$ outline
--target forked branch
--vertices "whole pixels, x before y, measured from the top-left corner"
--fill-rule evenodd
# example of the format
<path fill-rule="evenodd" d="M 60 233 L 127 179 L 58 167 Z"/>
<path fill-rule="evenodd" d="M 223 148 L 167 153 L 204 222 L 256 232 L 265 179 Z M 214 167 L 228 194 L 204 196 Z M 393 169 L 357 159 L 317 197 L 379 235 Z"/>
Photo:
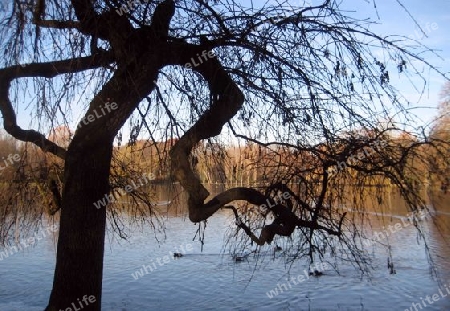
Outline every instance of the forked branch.
<path fill-rule="evenodd" d="M 224 126 L 242 107 L 244 100 L 244 96 L 236 84 L 217 59 L 213 58 L 193 69 L 206 79 L 213 99 L 211 105 L 198 120 L 179 140 L 171 150 L 172 170 L 175 179 L 179 181 L 188 194 L 189 219 L 194 222 L 199 222 L 207 219 L 227 204 L 236 200 L 244 200 L 254 205 L 263 205 L 268 198 L 254 189 L 248 188 L 233 188 L 221 193 L 206 203 L 205 202 L 209 194 L 193 171 L 189 160 L 189 156 L 193 149 L 201 140 L 213 137 L 219 134 Z M 341 219 L 338 230 L 324 227 L 319 224 L 317 218 L 310 221 L 300 219 L 288 207 L 278 204 L 270 209 L 275 216 L 273 223 L 264 227 L 259 238 L 254 235 L 248 227 L 240 221 L 239 224 L 252 239 L 259 245 L 272 242 L 275 234 L 289 237 L 297 226 L 328 231 L 329 234 L 340 236 L 340 229 L 343 219 Z M 192 53 L 201 51 L 201 46 L 185 45 L 178 55 L 178 64 L 182 64 L 186 60 L 179 55 L 185 54 L 186 49 L 191 49 Z"/>

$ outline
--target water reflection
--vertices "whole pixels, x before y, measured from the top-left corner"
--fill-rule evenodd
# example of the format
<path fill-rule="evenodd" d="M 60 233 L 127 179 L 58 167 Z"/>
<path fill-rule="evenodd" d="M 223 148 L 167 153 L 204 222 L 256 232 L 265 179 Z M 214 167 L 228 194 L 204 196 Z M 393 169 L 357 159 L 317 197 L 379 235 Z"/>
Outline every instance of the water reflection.
<path fill-rule="evenodd" d="M 123 241 L 108 231 L 104 273 L 103 310 L 359 310 L 401 310 L 410 309 L 413 303 L 421 303 L 421 298 L 438 293 L 438 286 L 431 276 L 423 243 L 416 243 L 417 231 L 412 225 L 406 226 L 389 237 L 396 266 L 396 274 L 390 274 L 386 268 L 387 248 L 373 244 L 369 249 L 375 257 L 375 270 L 371 278 L 360 278 L 360 274 L 348 264 L 341 263 L 338 271 L 326 270 L 322 276 L 310 278 L 296 284 L 290 283 L 291 287 L 270 298 L 266 294 L 302 273 L 307 268 L 306 263 L 297 261 L 288 270 L 281 252 L 267 251 L 262 253 L 263 260 L 257 260 L 251 256 L 240 262 L 234 261 L 231 255 L 224 254 L 224 242 L 225 232 L 233 220 L 227 212 L 219 212 L 209 220 L 205 232 L 205 243 L 201 252 L 201 242 L 192 239 L 196 236 L 198 226 L 186 220 L 185 195 L 177 185 L 155 186 L 156 202 L 162 203 L 170 201 L 168 205 L 158 205 L 158 209 L 165 222 L 165 233 L 155 233 L 152 228 L 129 224 L 126 228 L 130 240 Z M 38 241 L 35 247 L 0 261 L 0 310 L 40 310 L 46 304 L 51 287 L 55 258 L 55 243 L 50 239 Z M 434 256 L 444 284 L 450 284 L 449 247 L 448 243 L 450 214 L 449 197 L 437 192 L 429 202 L 437 213 L 433 220 L 425 220 L 421 222 L 427 233 L 430 251 Z M 375 230 L 400 222 L 407 212 L 404 202 L 395 193 L 390 196 L 384 211 L 390 216 L 382 217 L 371 215 L 372 225 Z M 144 265 L 151 265 L 187 243 L 194 248 L 181 258 L 171 259 L 150 272 L 136 279 L 132 275 Z M 427 304 L 425 310 L 450 310 L 450 297 L 445 297 L 432 304 Z M 220 192 L 222 185 L 211 185 L 212 192 Z"/>

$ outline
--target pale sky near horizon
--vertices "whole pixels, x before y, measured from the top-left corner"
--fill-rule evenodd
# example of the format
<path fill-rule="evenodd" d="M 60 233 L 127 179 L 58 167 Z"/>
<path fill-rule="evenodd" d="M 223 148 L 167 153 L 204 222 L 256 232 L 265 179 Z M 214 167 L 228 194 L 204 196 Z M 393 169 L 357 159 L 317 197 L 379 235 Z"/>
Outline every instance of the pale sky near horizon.
<path fill-rule="evenodd" d="M 446 33 L 446 29 L 450 23 L 450 0 L 433 0 L 429 1 L 417 0 L 402 0 L 407 8 L 425 32 L 427 37 L 420 33 L 417 27 L 405 11 L 399 5 L 397 0 L 376 0 L 379 19 L 375 13 L 373 0 L 343 0 L 341 8 L 350 11 L 349 14 L 359 18 L 371 17 L 373 21 L 377 21 L 381 24 L 371 26 L 371 30 L 382 35 L 394 35 L 412 36 L 428 47 L 439 51 L 440 58 L 430 54 L 425 59 L 450 76 L 450 36 Z M 423 96 L 399 75 L 391 75 L 391 81 L 408 100 L 418 107 L 431 107 L 427 109 L 418 109 L 414 112 L 422 119 L 424 124 L 429 123 L 437 114 L 436 108 L 439 102 L 439 94 L 446 80 L 434 72 L 424 68 L 423 74 L 428 80 L 426 91 Z M 19 125 L 26 129 L 30 128 L 30 122 L 35 130 L 36 123 L 31 120 L 27 111 L 21 110 L 18 116 Z M 262 3 L 276 3 L 278 0 L 253 0 L 253 4 Z M 79 120 L 84 112 L 77 109 L 73 111 L 81 113 L 72 117 L 74 121 Z M 293 5 L 301 5 L 304 0 L 290 0 Z M 319 4 L 321 0 L 306 0 L 313 4 Z M 71 124 L 72 130 L 76 127 L 75 123 Z M 241 0 L 247 4 L 250 0 Z M 128 136 L 125 131 L 124 129 L 124 137 Z"/>

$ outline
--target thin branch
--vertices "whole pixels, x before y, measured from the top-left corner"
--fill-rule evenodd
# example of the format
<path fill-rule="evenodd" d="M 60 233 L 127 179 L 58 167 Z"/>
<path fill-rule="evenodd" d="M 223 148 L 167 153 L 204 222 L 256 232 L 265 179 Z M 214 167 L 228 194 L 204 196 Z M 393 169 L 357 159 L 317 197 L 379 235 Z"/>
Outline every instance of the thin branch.
<path fill-rule="evenodd" d="M 7 132 L 14 137 L 19 140 L 33 143 L 39 147 L 45 152 L 49 152 L 63 159 L 65 158 L 66 150 L 48 139 L 42 134 L 34 130 L 24 130 L 18 126 L 16 114 L 8 95 L 10 85 L 12 80 L 27 77 L 42 77 L 51 78 L 64 73 L 72 73 L 85 70 L 97 68 L 113 61 L 113 57 L 112 53 L 106 52 L 96 54 L 91 56 L 60 61 L 43 63 L 38 63 L 21 66 L 17 65 L 5 68 L 0 70 L 0 108 L 4 121 L 4 127 Z"/>
<path fill-rule="evenodd" d="M 78 22 L 74 21 L 69 21 L 49 20 L 33 20 L 33 23 L 38 26 L 46 28 L 61 29 L 79 29 L 80 25 L 82 25 Z"/>

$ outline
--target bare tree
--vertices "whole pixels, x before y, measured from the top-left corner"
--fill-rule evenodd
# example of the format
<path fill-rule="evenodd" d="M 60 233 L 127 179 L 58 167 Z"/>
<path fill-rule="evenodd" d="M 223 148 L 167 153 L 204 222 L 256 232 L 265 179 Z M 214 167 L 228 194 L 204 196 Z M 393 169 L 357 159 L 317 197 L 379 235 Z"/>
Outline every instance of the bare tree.
<path fill-rule="evenodd" d="M 130 141 L 135 141 L 138 135 L 148 135 L 153 141 L 178 138 L 170 152 L 172 177 L 182 185 L 188 195 L 189 218 L 193 222 L 204 222 L 221 208 L 233 209 L 238 226 L 250 240 L 260 245 L 270 243 L 277 236 L 293 236 L 302 243 L 296 252 L 313 260 L 320 249 L 316 241 L 326 241 L 333 247 L 345 245 L 350 259 L 363 268 L 367 263 L 359 245 L 361 233 L 356 216 L 348 217 L 339 207 L 346 194 L 349 180 L 361 188 L 368 182 L 389 182 L 399 188 L 412 211 L 424 204 L 406 177 L 411 169 L 407 164 L 410 159 L 423 158 L 418 149 L 426 140 L 421 131 L 414 132 L 414 120 L 404 105 L 406 101 L 390 84 L 390 74 L 395 70 L 406 76 L 420 75 L 413 62 L 420 61 L 439 73 L 437 69 L 427 62 L 422 52 L 434 53 L 417 43 L 416 48 L 406 49 L 399 38 L 386 38 L 369 31 L 370 21 L 357 19 L 340 10 L 339 1 L 327 0 L 316 6 L 294 6 L 283 0 L 278 5 L 250 6 L 231 0 L 171 0 L 142 2 L 119 0 L 29 0 L 25 6 L 17 0 L 2 17 L 0 35 L 4 57 L 0 74 L 0 107 L 6 131 L 19 140 L 32 143 L 65 161 L 61 200 L 60 230 L 53 288 L 47 310 L 60 310 L 87 293 L 98 299 L 85 309 L 100 311 L 106 214 L 106 208 L 96 209 L 93 204 L 110 192 L 114 179 L 111 173 L 114 139 L 128 119 L 133 121 Z M 237 138 L 257 144 L 278 160 L 263 189 L 244 187 L 230 188 L 207 201 L 209 193 L 199 180 L 192 157 L 193 151 L 201 141 L 215 139 L 225 128 Z M 35 110 L 33 114 L 43 129 L 76 121 L 75 109 L 83 109 L 84 113 L 67 148 L 57 145 L 37 130 L 20 128 L 17 121 L 17 109 L 31 105 Z M 389 143 L 389 132 L 407 130 L 418 138 L 403 147 Z M 385 147 L 351 161 L 346 160 L 379 140 L 387 140 Z M 330 169 L 342 162 L 350 168 L 330 175 Z M 294 179 L 302 183 L 298 188 L 287 186 Z M 250 206 L 240 208 L 234 201 L 246 201 Z M 379 59 L 377 53 L 381 48 L 387 57 Z M 269 201 L 273 203 L 264 210 L 259 207 Z M 390 120 L 387 126 L 379 120 Z M 360 192 L 349 192 L 356 197 Z M 368 199 L 361 195 L 362 203 Z"/>
<path fill-rule="evenodd" d="M 450 112 L 450 83 L 448 82 L 443 88 L 441 94 L 441 101 L 438 108 L 438 117 L 435 121 L 435 124 L 432 130 L 432 136 L 435 137 L 443 138 L 448 140 L 449 136 Z"/>
<path fill-rule="evenodd" d="M 438 107 L 438 115 L 433 125 L 430 136 L 432 137 L 433 145 L 435 148 L 429 153 L 430 171 L 429 169 L 430 180 L 439 184 L 442 191 L 447 192 L 450 186 L 450 178 L 448 173 L 450 172 L 450 166 L 448 142 L 450 141 L 450 84 L 448 81 L 444 86 L 441 93 L 441 101 Z"/>

